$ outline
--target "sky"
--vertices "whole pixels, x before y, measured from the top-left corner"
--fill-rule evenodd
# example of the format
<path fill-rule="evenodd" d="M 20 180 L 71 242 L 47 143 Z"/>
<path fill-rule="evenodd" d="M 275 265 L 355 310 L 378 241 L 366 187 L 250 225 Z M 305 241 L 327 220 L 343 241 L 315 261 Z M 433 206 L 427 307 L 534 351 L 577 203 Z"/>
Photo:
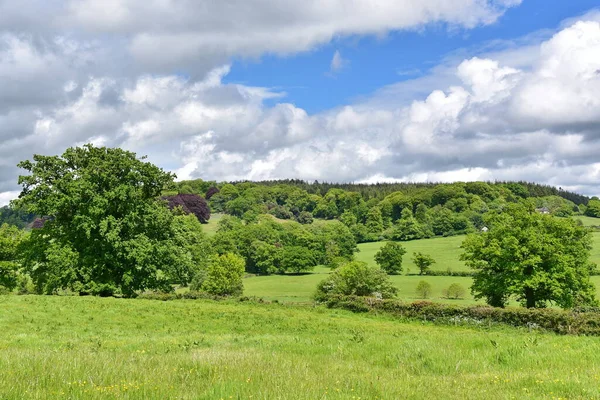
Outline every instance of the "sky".
<path fill-rule="evenodd" d="M 336 182 L 523 180 L 554 185 L 591 196 L 600 194 L 600 53 L 600 2 L 587 0 L 278 0 L 0 0 L 0 206 L 19 194 L 17 163 L 36 154 L 57 155 L 69 147 L 87 143 L 129 149 L 183 179 L 228 180 L 258 180 L 292 178 Z"/>

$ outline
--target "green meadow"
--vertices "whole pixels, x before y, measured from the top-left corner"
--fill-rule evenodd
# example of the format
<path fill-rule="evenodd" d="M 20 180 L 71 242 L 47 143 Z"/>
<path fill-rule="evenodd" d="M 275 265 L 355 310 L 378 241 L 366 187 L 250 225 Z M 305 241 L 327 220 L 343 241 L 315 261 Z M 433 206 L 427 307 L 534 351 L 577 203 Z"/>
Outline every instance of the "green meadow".
<path fill-rule="evenodd" d="M 86 297 L 0 296 L 0 399 L 390 399 L 579 399 L 600 397 L 600 341 L 591 337 L 560 336 L 512 328 L 470 326 L 438 326 L 430 323 L 399 321 L 390 317 L 358 314 L 320 307 L 209 301 L 160 301 Z"/>
<path fill-rule="evenodd" d="M 401 243 L 408 250 L 403 260 L 404 274 L 408 271 L 413 275 L 408 276 L 404 275 L 391 276 L 391 280 L 399 290 L 399 298 L 406 301 L 422 300 L 415 293 L 416 285 L 422 280 L 429 282 L 432 287 L 432 293 L 428 300 L 444 302 L 455 304 L 472 304 L 477 302 L 472 298 L 469 289 L 472 281 L 471 277 L 441 276 L 417 276 L 418 271 L 412 261 L 412 252 L 419 251 L 432 255 L 436 262 L 431 268 L 435 270 L 445 271 L 449 268 L 453 271 L 468 271 L 467 267 L 459 259 L 461 252 L 460 245 L 464 239 L 464 235 L 444 238 L 425 239 Z M 327 268 L 317 267 L 313 273 L 293 275 L 253 276 L 244 279 L 245 293 L 246 295 L 287 302 L 310 302 L 317 284 L 331 271 Z M 359 251 L 356 255 L 356 259 L 375 265 L 374 256 L 384 242 L 358 244 Z M 453 283 L 459 283 L 468 291 L 464 299 L 452 300 L 444 298 L 443 291 Z M 590 260 L 600 265 L 600 232 L 593 232 L 593 246 Z M 596 285 L 598 296 L 600 298 L 600 276 L 592 276 L 591 280 Z"/>

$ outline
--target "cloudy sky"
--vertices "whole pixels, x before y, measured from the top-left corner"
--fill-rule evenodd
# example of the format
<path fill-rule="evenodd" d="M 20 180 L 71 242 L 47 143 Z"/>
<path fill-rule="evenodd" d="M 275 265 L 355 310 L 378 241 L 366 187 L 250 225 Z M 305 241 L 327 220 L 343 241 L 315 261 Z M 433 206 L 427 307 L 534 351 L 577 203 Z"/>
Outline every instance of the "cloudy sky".
<path fill-rule="evenodd" d="M 546 183 L 592 195 L 600 194 L 600 13 L 597 0 L 285 0 L 0 0 L 0 205 L 18 194 L 16 163 L 37 154 L 60 154 L 68 147 L 89 142 L 132 150 L 184 179 L 197 178 L 223 180 L 293 178 L 347 182 L 493 180 L 525 180 Z"/>

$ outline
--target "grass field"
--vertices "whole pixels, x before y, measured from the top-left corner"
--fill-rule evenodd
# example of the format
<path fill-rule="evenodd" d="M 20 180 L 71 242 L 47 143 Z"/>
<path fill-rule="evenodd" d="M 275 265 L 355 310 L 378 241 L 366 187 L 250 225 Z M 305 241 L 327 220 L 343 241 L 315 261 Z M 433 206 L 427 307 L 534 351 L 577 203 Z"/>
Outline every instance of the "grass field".
<path fill-rule="evenodd" d="M 213 214 L 211 214 L 211 218 L 209 219 L 208 223 L 203 225 L 203 231 L 209 236 L 213 236 L 216 232 L 218 227 L 218 223 L 223 216 L 223 214 L 217 213 Z"/>
<path fill-rule="evenodd" d="M 584 226 L 600 226 L 600 218 L 596 218 L 587 216 L 574 216 L 573 218 L 580 220 L 581 220 Z"/>
<path fill-rule="evenodd" d="M 445 326 L 393 320 L 389 317 L 365 315 L 321 308 L 283 306 L 274 304 L 222 303 L 207 301 L 159 301 L 98 298 L 27 296 L 0 296 L 0 399 L 401 399 L 579 399 L 600 397 L 600 343 L 597 338 L 559 336 L 509 328 Z"/>
<path fill-rule="evenodd" d="M 287 275 L 257 276 L 249 277 L 244 280 L 244 295 L 255 296 L 270 300 L 276 300 L 284 302 L 310 302 L 318 283 L 325 278 L 330 271 L 328 268 L 318 267 L 313 273 L 301 275 Z M 451 300 L 443 298 L 443 290 L 453 283 L 459 283 L 468 291 L 472 281 L 470 277 L 422 276 L 406 276 L 401 275 L 390 277 L 395 286 L 399 288 L 398 298 L 408 301 L 420 300 L 415 293 L 415 289 L 419 281 L 424 280 L 432 284 L 432 296 L 428 299 L 456 304 L 469 304 L 475 302 L 469 293 L 464 300 Z"/>
<path fill-rule="evenodd" d="M 431 270 L 436 270 L 445 271 L 449 269 L 453 271 L 467 271 L 468 269 L 459 258 L 462 251 L 460 247 L 466 236 L 456 236 L 436 238 L 402 242 L 401 243 L 407 252 L 403 258 L 403 267 L 405 272 L 408 268 L 411 273 L 418 273 L 418 269 L 412 261 L 413 252 L 422 252 L 431 255 L 437 262 L 431 266 Z M 356 255 L 357 259 L 368 263 L 375 266 L 374 256 L 386 242 L 373 242 L 371 243 L 363 243 L 358 245 L 359 251 Z"/>

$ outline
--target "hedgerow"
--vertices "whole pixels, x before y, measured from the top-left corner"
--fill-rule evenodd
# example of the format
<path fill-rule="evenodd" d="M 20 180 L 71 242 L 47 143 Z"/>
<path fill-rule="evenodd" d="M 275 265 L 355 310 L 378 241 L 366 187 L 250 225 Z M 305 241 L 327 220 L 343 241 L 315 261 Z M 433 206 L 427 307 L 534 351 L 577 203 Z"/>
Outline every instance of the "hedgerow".
<path fill-rule="evenodd" d="M 328 308 L 337 308 L 349 310 L 355 312 L 381 312 L 404 318 L 416 319 L 445 324 L 455 324 L 461 321 L 465 321 L 477 324 L 489 324 L 498 323 L 518 327 L 541 329 L 561 334 L 600 336 L 600 313 L 595 310 L 581 309 L 564 310 L 554 309 L 498 308 L 487 306 L 463 306 L 421 301 L 410 303 L 395 300 L 353 296 L 331 296 L 324 302 Z"/>

